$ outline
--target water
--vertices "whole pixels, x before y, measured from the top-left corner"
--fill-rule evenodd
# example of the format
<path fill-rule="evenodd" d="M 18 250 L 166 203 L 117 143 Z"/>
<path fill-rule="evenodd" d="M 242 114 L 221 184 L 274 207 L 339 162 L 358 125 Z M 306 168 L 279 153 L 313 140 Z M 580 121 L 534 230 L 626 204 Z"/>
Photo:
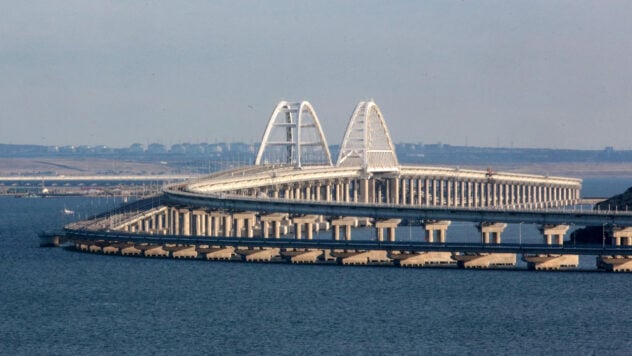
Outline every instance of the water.
<path fill-rule="evenodd" d="M 70 219 L 60 212 L 66 208 L 88 215 L 114 206 L 117 202 L 105 199 L 83 198 L 27 199 L 0 198 L 0 354 L 281 354 L 421 354 L 434 353 L 555 354 L 629 354 L 632 350 L 632 341 L 625 332 L 632 321 L 632 309 L 627 304 L 627 296 L 632 292 L 631 275 L 582 271 L 576 272 L 478 271 L 446 269 L 414 269 L 370 267 L 303 266 L 279 264 L 256 264 L 133 258 L 85 254 L 59 249 L 39 248 L 36 231 L 58 227 Z M 464 238 L 456 228 L 448 236 Z"/>

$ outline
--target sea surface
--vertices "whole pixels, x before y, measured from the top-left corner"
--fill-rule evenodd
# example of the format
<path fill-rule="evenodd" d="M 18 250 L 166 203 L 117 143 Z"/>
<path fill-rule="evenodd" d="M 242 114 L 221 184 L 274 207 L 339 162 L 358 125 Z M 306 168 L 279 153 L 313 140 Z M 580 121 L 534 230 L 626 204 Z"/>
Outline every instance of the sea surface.
<path fill-rule="evenodd" d="M 632 339 L 628 331 L 632 321 L 632 274 L 594 272 L 594 259 L 583 261 L 581 270 L 568 272 L 533 272 L 522 269 L 506 270 L 409 269 L 382 267 L 351 267 L 192 261 L 106 256 L 74 252 L 60 248 L 40 248 L 36 231 L 60 227 L 69 222 L 116 206 L 122 202 L 113 199 L 76 197 L 71 198 L 21 199 L 3 196 L 0 200 L 0 355 L 81 354 L 280 354 L 606 354 L 623 355 L 632 353 Z M 584 196 L 610 196 L 632 186 L 629 180 L 615 179 L 603 181 L 584 181 Z M 506 241 L 538 242 L 536 228 L 510 226 L 502 237 Z M 448 232 L 448 239 L 477 238 L 476 230 L 467 224 L 455 224 Z M 397 238 L 416 238 L 420 232 L 413 227 L 401 227 Z M 63 215 L 63 208 L 77 211 L 76 216 Z"/>

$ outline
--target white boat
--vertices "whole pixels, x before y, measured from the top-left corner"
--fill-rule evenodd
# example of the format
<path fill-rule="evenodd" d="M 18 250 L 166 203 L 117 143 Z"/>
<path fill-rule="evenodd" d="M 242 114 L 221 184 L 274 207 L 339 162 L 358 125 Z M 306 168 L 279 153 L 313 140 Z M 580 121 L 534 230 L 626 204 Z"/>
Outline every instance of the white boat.
<path fill-rule="evenodd" d="M 65 208 L 64 207 L 63 212 L 66 215 L 72 215 L 76 213 L 72 210 Z"/>

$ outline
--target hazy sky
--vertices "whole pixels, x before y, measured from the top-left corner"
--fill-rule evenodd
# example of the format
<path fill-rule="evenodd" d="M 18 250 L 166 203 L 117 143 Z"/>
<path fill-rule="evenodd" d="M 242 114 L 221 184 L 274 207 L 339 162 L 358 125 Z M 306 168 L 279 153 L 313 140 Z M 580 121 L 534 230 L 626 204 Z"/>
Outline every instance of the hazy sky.
<path fill-rule="evenodd" d="M 181 142 L 258 141 L 278 100 L 308 100 L 314 105 L 330 144 L 339 142 L 353 109 L 359 100 L 374 99 L 383 112 L 395 142 L 447 143 L 456 145 L 573 148 L 604 148 L 632 149 L 632 1 L 201 1 L 3 1 L 0 5 L 0 143 L 129 145 L 134 142 L 171 144 Z"/>

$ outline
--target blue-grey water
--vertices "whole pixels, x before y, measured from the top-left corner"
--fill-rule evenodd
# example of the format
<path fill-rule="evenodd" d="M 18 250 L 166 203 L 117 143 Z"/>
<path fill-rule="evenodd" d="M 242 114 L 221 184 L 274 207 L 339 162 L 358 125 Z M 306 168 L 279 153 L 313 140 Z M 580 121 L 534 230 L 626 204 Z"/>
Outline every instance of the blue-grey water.
<path fill-rule="evenodd" d="M 86 216 L 114 206 L 120 202 L 110 199 L 74 198 L 21 199 L 0 197 L 0 354 L 358 354 L 559 354 L 628 354 L 632 352 L 632 339 L 627 331 L 632 321 L 632 309 L 628 300 L 632 290 L 632 275 L 594 272 L 594 260 L 582 261 L 582 272 L 486 271 L 367 267 L 307 266 L 133 258 L 78 253 L 58 248 L 39 248 L 36 232 L 41 229 L 58 228 L 70 219 L 60 212 L 66 207 Z M 599 182 L 585 182 L 584 195 L 600 196 L 618 193 L 631 185 L 623 179 L 605 187 Z M 533 242 L 540 237 L 532 226 L 509 226 L 502 240 Z M 461 239 L 476 238 L 476 231 L 469 224 L 456 224 L 449 229 L 448 238 Z M 413 227 L 401 227 L 397 238 L 419 237 Z"/>

